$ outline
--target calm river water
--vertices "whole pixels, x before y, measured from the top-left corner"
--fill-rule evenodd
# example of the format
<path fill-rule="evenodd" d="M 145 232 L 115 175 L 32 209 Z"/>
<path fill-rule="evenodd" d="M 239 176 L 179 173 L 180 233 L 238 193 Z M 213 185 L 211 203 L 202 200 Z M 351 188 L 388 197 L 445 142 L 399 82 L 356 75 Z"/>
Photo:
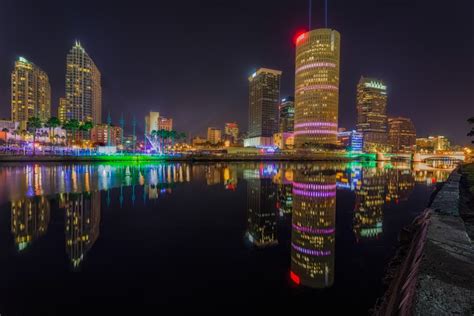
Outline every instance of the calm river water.
<path fill-rule="evenodd" d="M 430 169 L 424 165 L 339 163 L 232 163 L 198 164 L 175 163 L 171 164 L 0 164 L 0 315 L 93 314 L 100 309 L 110 316 L 132 308 L 137 315 L 144 315 L 152 303 L 179 311 L 190 307 L 195 311 L 216 311 L 222 314 L 241 309 L 251 314 L 257 310 L 269 311 L 308 309 L 333 314 L 349 310 L 353 314 L 366 314 L 383 290 L 382 278 L 386 264 L 395 251 L 399 231 L 424 209 L 435 183 L 447 179 L 448 171 Z"/>

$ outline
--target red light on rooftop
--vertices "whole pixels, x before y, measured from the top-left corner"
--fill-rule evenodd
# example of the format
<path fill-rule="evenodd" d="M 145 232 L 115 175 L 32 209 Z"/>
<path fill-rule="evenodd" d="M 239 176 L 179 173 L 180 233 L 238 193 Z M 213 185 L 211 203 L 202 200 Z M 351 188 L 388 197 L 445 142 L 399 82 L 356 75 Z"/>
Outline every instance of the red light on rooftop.
<path fill-rule="evenodd" d="M 290 277 L 293 282 L 298 285 L 300 284 L 300 277 L 292 271 L 290 271 Z"/>
<path fill-rule="evenodd" d="M 302 41 L 306 36 L 306 31 L 302 30 L 302 31 L 297 32 L 295 36 L 294 37 L 294 41 L 295 45 L 298 45 L 300 41 Z"/>

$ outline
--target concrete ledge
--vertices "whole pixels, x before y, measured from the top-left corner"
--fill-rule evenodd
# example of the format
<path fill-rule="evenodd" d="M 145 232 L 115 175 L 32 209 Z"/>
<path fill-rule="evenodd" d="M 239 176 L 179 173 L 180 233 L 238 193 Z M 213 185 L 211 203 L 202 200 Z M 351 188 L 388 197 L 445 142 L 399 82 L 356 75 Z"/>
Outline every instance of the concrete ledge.
<path fill-rule="evenodd" d="M 462 219 L 459 215 L 460 207 L 460 184 L 461 176 L 456 170 L 452 173 L 431 204 L 431 208 L 434 210 L 428 230 L 424 252 L 418 275 L 417 288 L 414 305 L 414 315 L 474 315 L 474 249 L 471 241 L 466 232 L 466 228 Z"/>

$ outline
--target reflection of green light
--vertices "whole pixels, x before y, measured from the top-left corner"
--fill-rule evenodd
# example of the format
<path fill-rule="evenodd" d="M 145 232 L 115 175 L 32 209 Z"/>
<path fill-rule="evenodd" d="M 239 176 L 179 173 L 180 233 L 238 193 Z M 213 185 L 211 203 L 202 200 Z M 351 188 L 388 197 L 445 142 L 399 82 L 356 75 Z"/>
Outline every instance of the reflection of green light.
<path fill-rule="evenodd" d="M 21 251 L 22 251 L 27 248 L 28 244 L 27 242 L 22 242 L 18 244 L 18 250 Z"/>

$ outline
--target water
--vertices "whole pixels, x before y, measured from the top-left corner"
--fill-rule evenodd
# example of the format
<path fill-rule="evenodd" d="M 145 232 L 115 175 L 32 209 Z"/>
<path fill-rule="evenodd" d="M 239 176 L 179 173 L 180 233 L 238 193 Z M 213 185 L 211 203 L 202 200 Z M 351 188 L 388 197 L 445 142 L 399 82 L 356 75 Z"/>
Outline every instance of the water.
<path fill-rule="evenodd" d="M 13 164 L 0 166 L 0 315 L 89 314 L 105 308 L 108 314 L 133 309 L 133 314 L 145 314 L 149 304 L 163 305 L 177 311 L 190 307 L 197 311 L 263 310 L 267 312 L 290 308 L 294 310 L 311 308 L 315 311 L 335 313 L 349 311 L 353 314 L 366 314 L 383 290 L 382 278 L 386 264 L 394 253 L 399 231 L 423 210 L 436 182 L 445 180 L 449 171 L 432 169 L 423 165 L 315 163 L 250 163 L 182 164 Z"/>

